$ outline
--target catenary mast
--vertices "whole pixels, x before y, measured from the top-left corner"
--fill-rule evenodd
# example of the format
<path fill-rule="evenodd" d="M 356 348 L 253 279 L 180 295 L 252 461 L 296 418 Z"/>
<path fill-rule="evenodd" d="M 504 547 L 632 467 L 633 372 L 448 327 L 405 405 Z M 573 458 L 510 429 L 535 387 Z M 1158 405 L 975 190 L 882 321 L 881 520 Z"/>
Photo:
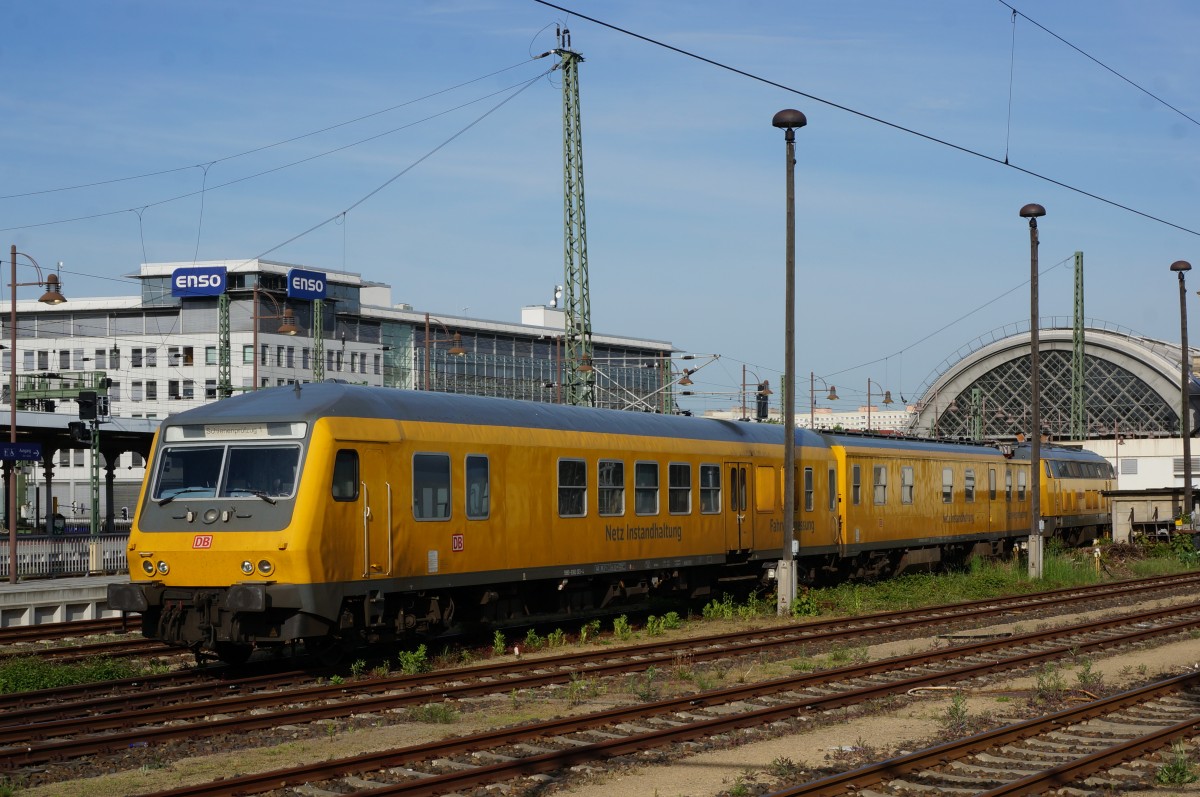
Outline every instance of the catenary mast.
<path fill-rule="evenodd" d="M 564 306 L 565 314 L 563 379 L 567 404 L 595 406 L 595 375 L 592 364 L 593 353 L 588 278 L 581 125 L 578 77 L 578 65 L 584 58 L 571 49 L 569 29 L 562 28 L 557 31 L 558 46 L 553 52 L 561 59 L 557 67 L 562 73 L 564 176 Z"/>

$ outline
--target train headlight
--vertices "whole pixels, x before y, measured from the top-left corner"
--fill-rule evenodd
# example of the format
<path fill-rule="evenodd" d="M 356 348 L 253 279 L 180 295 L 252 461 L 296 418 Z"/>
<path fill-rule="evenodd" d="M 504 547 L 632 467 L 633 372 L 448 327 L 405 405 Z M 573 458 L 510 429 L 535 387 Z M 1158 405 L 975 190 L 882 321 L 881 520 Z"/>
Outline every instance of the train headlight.
<path fill-rule="evenodd" d="M 160 560 L 157 564 L 157 569 L 160 574 L 164 576 L 168 574 L 170 569 L 168 564 L 164 561 Z"/>
<path fill-rule="evenodd" d="M 144 572 L 148 575 L 154 575 L 155 571 L 155 566 L 151 561 L 147 560 L 143 560 L 142 565 Z"/>
<path fill-rule="evenodd" d="M 263 559 L 258 562 L 258 570 L 263 575 L 270 575 L 274 569 L 273 565 L 269 560 Z"/>
<path fill-rule="evenodd" d="M 246 560 L 241 563 L 241 568 L 242 572 L 246 575 L 252 575 L 254 572 L 254 566 L 252 562 L 248 560 Z"/>

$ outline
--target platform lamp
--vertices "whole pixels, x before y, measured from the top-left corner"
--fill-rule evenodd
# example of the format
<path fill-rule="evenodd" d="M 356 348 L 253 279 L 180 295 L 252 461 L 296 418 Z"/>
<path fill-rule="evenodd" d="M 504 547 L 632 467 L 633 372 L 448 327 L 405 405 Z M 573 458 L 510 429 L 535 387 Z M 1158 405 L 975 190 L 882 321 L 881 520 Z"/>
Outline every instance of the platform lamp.
<path fill-rule="evenodd" d="M 883 390 L 877 385 L 873 385 L 872 380 L 868 377 L 867 406 L 867 414 L 866 431 L 871 431 L 871 417 L 872 405 L 871 407 L 872 394 L 874 390 L 882 390 L 882 403 L 885 405 L 890 405 L 894 403 L 889 390 Z"/>
<path fill-rule="evenodd" d="M 1190 528 L 1190 522 L 1193 511 L 1192 498 L 1192 471 L 1190 442 L 1192 427 L 1190 404 L 1191 365 L 1187 331 L 1185 273 L 1191 269 L 1190 262 L 1179 260 L 1171 264 L 1170 270 L 1178 273 L 1180 304 L 1181 334 L 1181 390 L 1180 429 L 1182 438 L 1184 478 L 1182 514 L 1187 521 L 1185 525 Z"/>
<path fill-rule="evenodd" d="M 838 401 L 839 397 L 836 392 L 836 386 L 827 384 L 824 379 L 815 376 L 814 372 L 810 371 L 810 429 L 815 429 L 815 381 L 822 381 L 823 386 L 829 389 L 825 400 L 832 401 Z"/>
<path fill-rule="evenodd" d="M 1030 578 L 1041 578 L 1043 572 L 1040 506 L 1041 441 L 1040 396 L 1039 370 L 1040 362 L 1038 272 L 1038 249 L 1039 243 L 1037 219 L 1046 215 L 1045 207 L 1031 202 L 1020 209 L 1020 217 L 1029 219 L 1031 262 L 1030 379 L 1031 401 L 1030 414 L 1031 448 L 1030 465 L 1031 469 L 1030 530 L 1028 541 L 1028 574 Z"/>
<path fill-rule="evenodd" d="M 276 332 L 283 335 L 294 336 L 300 331 L 295 319 L 294 313 L 289 307 L 281 306 L 275 298 L 255 285 L 253 295 L 254 306 L 253 311 L 253 342 L 254 354 L 252 374 L 253 383 L 252 390 L 257 391 L 259 387 L 259 364 L 261 357 L 259 350 L 259 331 L 260 321 L 276 319 L 281 321 L 280 325 Z M 276 315 L 262 317 L 259 313 L 260 295 L 269 299 L 276 311 Z"/>
<path fill-rule="evenodd" d="M 462 357 L 467 353 L 462 344 L 461 334 L 456 332 L 451 334 L 445 324 L 438 319 L 431 317 L 429 313 L 425 313 L 424 364 L 424 387 L 426 391 L 430 390 L 430 364 L 431 344 L 436 341 L 431 338 L 430 327 L 431 321 L 438 324 L 447 337 L 436 342 L 448 342 L 452 344 L 447 353 L 454 357 Z"/>
<path fill-rule="evenodd" d="M 35 285 L 47 289 L 38 301 L 46 304 L 55 305 L 67 302 L 62 293 L 58 274 L 52 273 L 43 279 L 41 269 L 34 258 L 17 250 L 14 244 L 11 248 L 11 259 L 10 346 L 10 364 L 9 385 L 10 419 L 9 442 L 14 448 L 17 441 L 17 339 L 16 308 L 18 287 Z M 16 490 L 17 476 L 15 466 L 10 466 L 8 471 L 7 500 L 9 542 L 9 579 L 11 583 L 18 583 L 17 563 L 17 511 Z M 29 283 L 17 283 L 17 258 L 19 254 L 29 260 L 38 274 L 38 281 Z"/>
<path fill-rule="evenodd" d="M 797 593 L 797 575 L 794 567 L 795 511 L 795 348 L 795 201 L 794 178 L 795 156 L 795 130 L 807 125 L 806 115 L 796 109 L 785 109 L 774 114 L 772 125 L 785 131 L 786 199 L 785 304 L 785 347 L 782 401 L 784 413 L 784 503 L 783 514 L 784 530 L 783 549 L 777 573 L 778 592 L 778 616 L 788 616 Z"/>

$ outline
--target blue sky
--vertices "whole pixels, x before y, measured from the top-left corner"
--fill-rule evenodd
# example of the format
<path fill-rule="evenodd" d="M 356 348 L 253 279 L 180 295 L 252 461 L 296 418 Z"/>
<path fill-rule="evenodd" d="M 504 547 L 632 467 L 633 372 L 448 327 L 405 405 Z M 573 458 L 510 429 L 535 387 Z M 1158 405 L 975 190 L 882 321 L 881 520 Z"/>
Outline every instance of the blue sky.
<path fill-rule="evenodd" d="M 348 269 L 393 285 L 393 299 L 432 313 L 517 321 L 521 306 L 546 302 L 562 276 L 561 87 L 556 75 L 538 78 L 555 59 L 529 60 L 554 46 L 554 24 L 566 23 L 579 53 L 593 329 L 671 341 L 683 352 L 722 355 L 700 372 L 694 407 L 728 406 L 745 367 L 778 385 L 783 355 L 784 141 L 770 120 L 780 108 L 798 107 L 810 121 L 797 135 L 797 368 L 801 409 L 810 371 L 838 386 L 840 410 L 864 403 L 868 379 L 912 400 L 932 371 L 975 338 L 1029 319 L 1029 245 L 1021 205 L 1041 202 L 1041 315 L 1071 315 L 1074 251 L 1085 252 L 1087 316 L 1155 337 L 1178 339 L 1178 294 L 1172 261 L 1192 260 L 1191 312 L 1200 320 L 1200 191 L 1200 107 L 1194 87 L 1200 68 L 1200 9 L 1185 1 L 1012 2 L 1018 10 L 1179 110 L 1172 110 L 1019 16 L 995 0 L 727 3 L 563 2 L 568 8 L 857 111 L 1040 174 L 1181 226 L 1182 230 L 797 94 L 728 72 L 529 0 L 417 2 L 42 2 L 1 5 L 0 91 L 0 238 L 48 266 L 62 260 L 67 297 L 133 293 L 127 276 L 142 262 L 264 257 L 318 268 Z M 50 190 L 159 172 L 165 174 L 72 190 Z M 354 206 L 343 219 L 295 237 Z M 236 158 L 228 157 L 290 139 L 297 140 Z"/>

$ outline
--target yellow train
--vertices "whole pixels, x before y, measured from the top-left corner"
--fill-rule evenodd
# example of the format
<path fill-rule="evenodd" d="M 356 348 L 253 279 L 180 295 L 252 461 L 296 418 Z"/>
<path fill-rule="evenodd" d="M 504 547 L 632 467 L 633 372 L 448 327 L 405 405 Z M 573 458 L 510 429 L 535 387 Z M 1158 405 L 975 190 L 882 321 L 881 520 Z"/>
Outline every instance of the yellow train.
<path fill-rule="evenodd" d="M 129 541 L 130 582 L 109 586 L 109 607 L 141 613 L 144 635 L 236 662 L 258 647 L 317 641 L 338 645 L 437 633 L 453 625 L 565 613 L 581 614 L 632 597 L 663 593 L 699 597 L 739 586 L 769 586 L 783 545 L 783 427 L 326 383 L 254 392 L 171 416 L 157 434 Z M 798 429 L 794 550 L 803 581 L 888 572 L 981 553 L 1003 553 L 1029 531 L 1029 463 L 992 447 L 852 435 L 823 435 Z M 1089 492 L 1110 477 L 1105 460 L 1071 451 L 1064 458 L 1095 469 Z M 1070 511 L 1093 507 L 1091 498 L 1071 504 Z M 1070 467 L 1048 482 L 1075 478 Z"/>

